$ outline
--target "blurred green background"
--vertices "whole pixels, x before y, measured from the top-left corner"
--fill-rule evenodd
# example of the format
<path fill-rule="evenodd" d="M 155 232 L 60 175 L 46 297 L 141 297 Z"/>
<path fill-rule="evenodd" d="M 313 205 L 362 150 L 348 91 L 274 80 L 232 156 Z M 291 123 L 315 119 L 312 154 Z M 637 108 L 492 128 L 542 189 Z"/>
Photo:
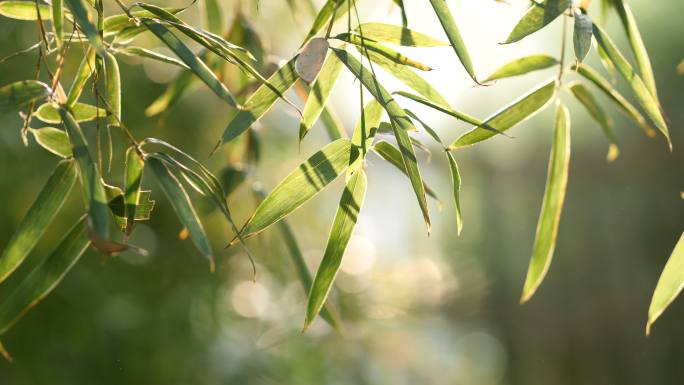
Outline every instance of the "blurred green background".
<path fill-rule="evenodd" d="M 598 99 L 614 117 L 622 154 L 614 163 L 606 163 L 607 141 L 581 106 L 563 94 L 572 112 L 572 154 L 568 190 L 553 264 L 537 295 L 526 305 L 518 305 L 542 197 L 552 128 L 552 107 L 511 131 L 514 139 L 499 137 L 455 154 L 463 177 L 462 201 L 465 226 L 460 238 L 456 236 L 447 164 L 435 146 L 431 159 L 419 153 L 425 178 L 442 199 L 445 207 L 431 202 L 434 234 L 428 240 L 408 179 L 377 157 L 368 159 L 369 192 L 332 297 L 346 325 L 341 335 L 319 320 L 303 335 L 305 296 L 278 231 L 269 230 L 249 242 L 256 257 L 258 276 L 253 284 L 250 264 L 239 248 L 222 249 L 233 234 L 216 212 L 203 218 L 217 253 L 217 272 L 209 274 L 206 262 L 188 241 L 178 240 L 180 224 L 152 178 L 144 179 L 157 202 L 152 220 L 139 226 L 132 241 L 152 251 L 147 258 L 125 253 L 105 261 L 89 250 L 60 286 L 1 339 L 16 361 L 0 361 L 0 385 L 49 384 L 420 384 L 684 384 L 684 300 L 676 301 L 655 325 L 651 337 L 643 336 L 647 308 L 660 271 L 684 228 L 683 94 L 684 80 L 674 69 L 684 57 L 683 1 L 630 0 L 653 63 L 661 100 L 669 121 L 675 151 L 669 154 L 662 138 L 648 139 L 600 94 Z M 233 112 L 199 84 L 163 119 L 146 117 L 143 111 L 163 90 L 176 68 L 129 59 L 122 64 L 124 121 L 138 138 L 159 137 L 187 150 L 219 174 L 230 163 L 231 147 L 207 157 Z M 498 46 L 524 10 L 526 1 L 463 0 L 450 2 L 481 77 L 510 59 L 534 52 L 558 53 L 560 22 L 513 46 Z M 6 244 L 58 159 L 32 142 L 27 149 L 20 142 L 18 114 L 0 115 L 0 245 Z M 483 118 L 553 74 L 554 70 L 499 82 L 496 86 L 474 88 L 449 48 L 408 52 L 437 69 L 426 76 L 458 108 Z M 298 118 L 282 102 L 255 128 L 262 145 L 262 162 L 252 175 L 267 191 L 329 139 L 318 125 L 298 148 Z M 284 0 L 244 1 L 241 8 L 276 59 L 293 57 L 313 18 L 304 5 L 293 13 Z M 312 271 L 320 260 L 342 186 L 339 180 L 289 218 Z M 28 260 L 13 277 L 0 285 L 0 301 L 46 255 L 83 210 L 78 192 Z M 35 43 L 35 24 L 1 18 L 0 57 Z M 358 85 L 347 73 L 336 86 L 333 105 L 350 134 L 358 115 Z M 411 28 L 442 37 L 438 23 L 423 1 L 406 0 Z M 0 85 L 34 76 L 35 53 L 1 63 Z M 360 10 L 362 20 L 400 22 L 399 12 L 388 1 L 365 1 Z M 411 105 L 449 141 L 468 129 L 466 125 Z M 255 209 L 251 194 L 244 187 L 231 196 L 230 205 L 241 222 Z M 629 50 L 615 14 L 608 21 L 608 30 L 625 53 Z M 235 17 L 238 1 L 221 0 L 227 25 Z M 121 161 L 124 142 L 115 134 L 115 165 Z M 202 22 L 197 6 L 184 14 L 185 21 Z M 74 52 L 64 77 L 72 77 L 80 54 Z M 141 36 L 140 45 L 158 47 L 152 36 Z M 121 172 L 116 166 L 107 180 L 119 184 Z M 600 67 L 595 50 L 590 52 L 589 65 Z M 392 89 L 403 88 L 385 76 L 383 82 Z M 113 4 L 106 3 L 108 14 L 118 13 Z"/>

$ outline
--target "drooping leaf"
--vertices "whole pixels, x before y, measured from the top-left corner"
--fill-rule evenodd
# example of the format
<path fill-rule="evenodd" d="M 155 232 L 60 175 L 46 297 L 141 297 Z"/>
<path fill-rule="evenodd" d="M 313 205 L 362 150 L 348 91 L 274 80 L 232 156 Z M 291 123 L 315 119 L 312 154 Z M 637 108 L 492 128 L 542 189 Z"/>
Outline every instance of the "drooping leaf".
<path fill-rule="evenodd" d="M 343 256 L 353 232 L 365 198 L 367 179 L 364 171 L 360 168 L 347 183 L 342 195 L 330 232 L 323 258 L 316 273 L 309 295 L 306 317 L 304 323 L 304 330 L 306 330 L 324 305 L 340 266 Z"/>
<path fill-rule="evenodd" d="M 360 35 L 348 33 L 344 33 L 336 36 L 337 39 L 353 44 L 363 53 L 369 55 L 371 51 L 377 56 L 381 56 L 399 65 L 412 67 L 424 71 L 429 71 L 433 70 L 429 66 L 418 61 L 410 58 L 400 53 L 393 49 L 365 38 Z"/>
<path fill-rule="evenodd" d="M 357 123 L 352 136 L 352 146 L 355 150 L 351 151 L 349 162 L 350 165 L 347 171 L 347 180 L 356 172 L 361 165 L 372 145 L 378 125 L 380 124 L 384 110 L 378 101 L 373 98 L 364 108 L 360 118 Z"/>
<path fill-rule="evenodd" d="M 127 150 L 124 177 L 124 195 L 126 225 L 125 228 L 127 234 L 130 234 L 133 228 L 137 209 L 140 201 L 142 176 L 144 167 L 144 159 L 141 157 L 136 148 L 132 146 Z"/>
<path fill-rule="evenodd" d="M 300 142 L 311 128 L 319 117 L 336 82 L 343 65 L 339 60 L 336 55 L 329 55 L 324 64 L 316 80 L 312 86 L 304 108 L 303 115 L 300 125 L 299 132 Z"/>
<path fill-rule="evenodd" d="M 621 53 L 603 30 L 603 29 L 594 23 L 593 34 L 598 44 L 603 48 L 618 72 L 627 82 L 640 105 L 659 131 L 663 134 L 667 141 L 671 150 L 672 146 L 667 125 L 661 111 L 657 99 L 653 96 L 644 82 Z"/>
<path fill-rule="evenodd" d="M 646 326 L 646 335 L 650 335 L 650 329 L 654 323 L 676 298 L 680 293 L 684 287 L 684 232 L 680 237 L 661 274 L 652 297 L 648 312 L 648 320 Z"/>
<path fill-rule="evenodd" d="M 483 125 L 482 121 L 465 113 L 453 109 L 447 104 L 440 104 L 427 99 L 420 96 L 416 95 L 403 91 L 396 91 L 395 94 L 409 99 L 454 117 L 465 122 L 478 126 Z"/>
<path fill-rule="evenodd" d="M 166 111 L 179 100 L 184 93 L 196 79 L 196 78 L 191 71 L 182 71 L 167 87 L 163 93 L 151 104 L 145 109 L 145 116 L 154 116 Z"/>
<path fill-rule="evenodd" d="M 89 104 L 81 103 L 76 103 L 70 110 L 75 120 L 80 123 L 94 120 L 100 117 L 106 116 L 106 111 L 103 109 Z M 58 124 L 62 121 L 58 108 L 50 103 L 44 103 L 36 110 L 34 116 L 45 123 L 54 124 Z"/>
<path fill-rule="evenodd" d="M 107 118 L 107 123 L 109 127 L 119 127 L 121 120 L 121 83 L 119 67 L 116 58 L 111 53 L 107 52 L 104 54 L 106 94 L 107 108 L 111 114 Z"/>
<path fill-rule="evenodd" d="M 579 62 L 583 61 L 590 49 L 593 34 L 592 29 L 592 22 L 588 15 L 578 11 L 574 15 L 574 22 L 573 45 L 576 58 Z"/>
<path fill-rule="evenodd" d="M 47 229 L 68 196 L 71 189 L 76 180 L 77 175 L 75 163 L 71 160 L 60 161 L 33 204 L 22 220 L 14 234 L 5 247 L 0 256 L 0 282 L 4 281 L 24 260 Z"/>
<path fill-rule="evenodd" d="M 451 13 L 445 0 L 430 0 L 432 6 L 444 30 L 451 45 L 462 64 L 472 79 L 477 83 L 478 83 L 473 65 L 472 64 L 467 48 L 461 36 L 455 21 Z"/>
<path fill-rule="evenodd" d="M 47 84 L 34 80 L 22 80 L 0 87 L 0 113 L 16 110 L 20 109 L 28 105 L 32 102 L 40 100 L 49 96 L 51 92 L 50 88 Z"/>
<path fill-rule="evenodd" d="M 61 46 L 63 39 L 63 23 L 64 17 L 63 0 L 51 0 L 51 11 L 52 23 L 56 41 L 58 47 L 62 47 Z"/>
<path fill-rule="evenodd" d="M 551 262 L 555 246 L 563 203 L 567 184 L 570 155 L 570 120 L 567 108 L 559 103 L 556 109 L 555 125 L 552 145 L 549 162 L 546 186 L 540 215 L 537 227 L 534 245 L 521 298 L 521 303 L 528 301 L 536 291 L 546 275 Z"/>
<path fill-rule="evenodd" d="M 504 44 L 516 42 L 546 26 L 567 10 L 572 3 L 572 0 L 545 0 L 539 3 L 533 1 L 529 9 L 520 20 L 509 35 Z"/>
<path fill-rule="evenodd" d="M 90 241 L 87 235 L 84 222 L 82 218 L 76 225 L 71 228 L 67 234 L 49 256 L 38 265 L 0 305 L 0 335 L 5 333 L 24 315 L 47 296 L 61 281 L 89 246 Z"/>
<path fill-rule="evenodd" d="M 355 29 L 355 31 L 363 31 L 363 37 L 372 41 L 383 42 L 397 45 L 415 47 L 431 47 L 448 46 L 449 44 L 422 33 L 403 27 L 389 24 L 379 23 L 371 22 L 373 23 L 364 23 Z"/>
<path fill-rule="evenodd" d="M 74 108 L 87 82 L 95 71 L 96 67 L 96 51 L 93 49 L 88 49 L 85 54 L 80 64 L 68 94 L 66 105 L 69 108 Z"/>
<path fill-rule="evenodd" d="M 460 235 L 462 230 L 463 224 L 460 201 L 460 197 L 461 179 L 459 170 L 456 162 L 453 156 L 449 151 L 445 151 L 449 163 L 452 182 L 453 190 L 453 197 L 455 208 L 455 214 L 457 226 L 457 235 L 461 236 Z"/>
<path fill-rule="evenodd" d="M 604 111 L 593 96 L 585 86 L 580 83 L 574 83 L 568 86 L 570 90 L 577 100 L 584 106 L 595 121 L 597 122 L 604 132 L 610 143 L 609 150 L 607 156 L 607 160 L 611 162 L 616 159 L 619 154 L 619 150 L 617 136 L 614 129 L 613 121 Z"/>
<path fill-rule="evenodd" d="M 475 127 L 458 138 L 449 146 L 450 150 L 466 147 L 487 139 L 495 135 L 496 131 L 482 127 L 486 125 L 500 132 L 505 131 L 522 122 L 529 118 L 548 104 L 555 94 L 556 83 L 554 79 L 543 84 L 529 93 L 523 96 L 484 121 L 483 126 Z"/>
<path fill-rule="evenodd" d="M 597 43 L 596 39 L 594 39 L 593 44 L 597 52 L 598 52 L 600 61 L 603 68 L 609 73 L 611 82 L 613 84 L 615 84 L 617 79 L 616 78 L 617 76 L 615 67 L 602 46 Z"/>
<path fill-rule="evenodd" d="M 204 17 L 206 26 L 209 31 L 215 34 L 222 34 L 224 29 L 223 24 L 223 13 L 220 5 L 218 0 L 204 0 L 201 4 L 203 5 L 204 11 Z"/>
<path fill-rule="evenodd" d="M 655 131 L 643 116 L 636 108 L 611 86 L 611 84 L 606 80 L 596 71 L 584 64 L 580 66 L 573 66 L 572 69 L 577 71 L 577 73 L 591 82 L 607 95 L 614 103 L 642 128 L 645 134 L 650 137 L 655 136 Z"/>
<path fill-rule="evenodd" d="M 331 182 L 339 176 L 348 166 L 351 148 L 351 142 L 347 139 L 339 139 L 327 145 L 310 157 L 287 176 L 274 188 L 257 208 L 252 216 L 241 231 L 242 237 L 247 238 L 257 234 L 294 211 L 316 195 Z"/>
<path fill-rule="evenodd" d="M 548 68 L 558 64 L 558 60 L 550 55 L 542 54 L 536 54 L 523 57 L 512 61 L 500 67 L 491 74 L 484 82 L 489 82 L 500 79 L 522 75 L 535 71 Z"/>
<path fill-rule="evenodd" d="M 190 69 L 185 63 L 175 58 L 161 54 L 159 53 L 145 48 L 139 47 L 128 46 L 117 50 L 117 53 L 122 53 L 126 55 L 152 59 L 161 62 L 175 65 L 188 70 Z"/>
<path fill-rule="evenodd" d="M 2 1 L 0 4 L 0 15 L 14 19 L 31 21 L 38 20 L 38 13 L 36 10 L 38 7 L 42 21 L 43 20 L 51 20 L 52 15 L 50 6 L 43 4 L 37 4 L 33 1 Z"/>
<path fill-rule="evenodd" d="M 392 165 L 404 174 L 408 176 L 402 158 L 400 150 L 392 144 L 384 140 L 380 140 L 372 146 L 372 150 L 382 158 Z M 425 188 L 426 194 L 437 201 L 439 201 L 438 197 L 430 187 L 423 181 Z"/>
<path fill-rule="evenodd" d="M 29 130 L 33 135 L 37 143 L 46 150 L 63 158 L 68 158 L 73 156 L 72 151 L 72 147 L 68 137 L 65 131 L 52 127 L 45 127 L 36 129 L 30 128 Z"/>
<path fill-rule="evenodd" d="M 331 106 L 325 106 L 322 111 L 320 118 L 324 125 L 331 141 L 333 141 L 342 138 L 348 138 L 348 135 L 343 126 L 342 123 L 335 113 Z"/>
<path fill-rule="evenodd" d="M 208 260 L 210 264 L 210 270 L 213 271 L 215 265 L 212 250 L 205 232 L 187 193 L 176 177 L 171 172 L 165 163 L 161 160 L 149 155 L 144 161 L 157 179 L 161 188 L 174 209 L 182 225 L 188 229 L 190 237 L 197 248 Z"/>
<path fill-rule="evenodd" d="M 347 0 L 327 0 L 316 16 L 316 17 L 309 31 L 302 44 L 303 47 L 311 38 L 317 35 L 322 28 L 327 25 L 332 17 L 338 18 L 347 13 L 349 6 L 348 8 Z"/>
<path fill-rule="evenodd" d="M 87 37 L 90 42 L 97 51 L 103 54 L 105 52 L 102 40 L 102 38 L 98 32 L 98 28 L 95 24 L 93 13 L 89 11 L 88 6 L 85 0 L 64 0 L 66 5 L 70 9 L 79 28 Z"/>

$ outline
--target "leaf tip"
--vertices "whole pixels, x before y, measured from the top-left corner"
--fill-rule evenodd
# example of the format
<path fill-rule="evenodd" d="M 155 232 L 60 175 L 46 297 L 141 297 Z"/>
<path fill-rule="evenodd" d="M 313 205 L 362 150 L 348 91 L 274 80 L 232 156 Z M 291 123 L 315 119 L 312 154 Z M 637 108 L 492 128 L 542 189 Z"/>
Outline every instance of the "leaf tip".
<path fill-rule="evenodd" d="M 6 360 L 10 363 L 14 362 L 13 361 L 13 357 L 10 354 L 4 347 L 1 341 L 0 344 L 0 355 Z"/>

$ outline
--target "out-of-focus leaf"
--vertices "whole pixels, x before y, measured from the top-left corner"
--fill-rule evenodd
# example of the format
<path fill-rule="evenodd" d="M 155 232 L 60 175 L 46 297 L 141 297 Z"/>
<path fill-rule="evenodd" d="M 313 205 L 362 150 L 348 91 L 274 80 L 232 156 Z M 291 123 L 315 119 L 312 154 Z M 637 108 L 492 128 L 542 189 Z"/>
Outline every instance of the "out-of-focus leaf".
<path fill-rule="evenodd" d="M 47 84 L 34 80 L 22 80 L 0 87 L 0 113 L 6 112 L 23 108 L 32 102 L 43 99 L 49 96 L 51 92 L 50 88 Z"/>
<path fill-rule="evenodd" d="M 317 15 L 309 31 L 302 44 L 303 47 L 311 38 L 317 35 L 320 30 L 326 25 L 327 25 L 334 14 L 335 20 L 347 13 L 349 6 L 348 8 L 347 0 L 327 0 Z"/>
<path fill-rule="evenodd" d="M 87 37 L 91 43 L 100 53 L 104 53 L 104 45 L 103 47 L 102 39 L 94 22 L 94 17 L 91 12 L 89 12 L 88 6 L 84 0 L 65 0 L 66 5 L 70 9 L 79 28 Z"/>
<path fill-rule="evenodd" d="M 22 220 L 14 234 L 5 247 L 0 256 L 0 282 L 4 281 L 24 260 L 42 236 L 65 201 L 77 177 L 75 162 L 69 159 L 60 161 L 33 204 Z"/>
<path fill-rule="evenodd" d="M 70 108 L 74 108 L 82 92 L 87 81 L 91 77 L 95 70 L 96 50 L 88 48 L 80 64 L 68 94 L 66 106 Z"/>
<path fill-rule="evenodd" d="M 608 81 L 602 78 L 600 74 L 585 64 L 580 66 L 573 66 L 572 69 L 577 71 L 577 73 L 591 82 L 607 95 L 614 103 L 642 128 L 645 134 L 650 137 L 655 136 L 655 131 L 639 111 L 619 93 L 616 91 Z"/>
<path fill-rule="evenodd" d="M 372 150 L 376 153 L 382 158 L 392 165 L 404 174 L 408 176 L 406 169 L 403 162 L 400 150 L 396 147 L 390 143 L 384 140 L 380 140 L 372 146 Z M 425 188 L 426 194 L 435 200 L 439 201 L 439 199 L 432 189 L 423 181 Z"/>
<path fill-rule="evenodd" d="M 369 40 L 388 43 L 396 45 L 415 47 L 429 47 L 448 46 L 449 44 L 422 33 L 420 33 L 404 27 L 389 24 L 379 23 L 362 23 L 355 31 L 362 31 L 364 38 Z"/>
<path fill-rule="evenodd" d="M 611 82 L 613 85 L 616 81 L 616 70 L 614 65 L 611 61 L 603 47 L 599 45 L 594 38 L 593 43 L 595 48 L 598 53 L 601 64 L 605 70 L 609 73 Z"/>
<path fill-rule="evenodd" d="M 50 6 L 43 4 L 36 5 L 36 2 L 32 1 L 2 1 L 0 4 L 0 15 L 14 19 L 32 21 L 38 19 L 38 13 L 36 10 L 37 6 L 42 20 L 51 20 L 52 15 Z"/>
<path fill-rule="evenodd" d="M 652 297 L 648 312 L 648 320 L 646 326 L 646 335 L 649 335 L 652 325 L 677 297 L 684 287 L 684 232 L 680 237 L 661 274 Z"/>
<path fill-rule="evenodd" d="M 568 169 L 570 157 L 570 120 L 567 108 L 559 103 L 556 110 L 555 127 L 549 162 L 546 186 L 540 215 L 537 227 L 534 245 L 521 298 L 521 303 L 528 301 L 536 291 L 546 275 L 551 262 L 555 246 L 568 178 Z"/>
<path fill-rule="evenodd" d="M 582 62 L 590 50 L 593 32 L 592 31 L 592 22 L 588 15 L 578 11 L 574 15 L 574 27 L 573 42 L 575 55 L 578 61 Z"/>
<path fill-rule="evenodd" d="M 119 127 L 121 120 L 121 83 L 119 67 L 116 58 L 111 53 L 107 52 L 104 54 L 106 94 L 107 108 L 110 109 L 110 114 L 107 118 L 107 124 L 111 127 Z"/>
<path fill-rule="evenodd" d="M 144 160 L 137 151 L 136 147 L 129 147 L 126 154 L 126 159 L 124 175 L 124 201 L 125 205 L 126 233 L 130 234 L 133 228 L 137 209 L 140 200 L 141 190 L 141 184 L 144 165 Z"/>
<path fill-rule="evenodd" d="M 62 47 L 61 46 L 63 39 L 63 25 L 64 15 L 63 4 L 63 0 L 52 0 L 51 5 L 51 12 L 53 28 L 55 35 L 56 42 L 58 47 Z"/>
<path fill-rule="evenodd" d="M 252 216 L 241 231 L 242 237 L 247 238 L 257 234 L 294 211 L 316 195 L 331 182 L 339 176 L 348 166 L 351 148 L 351 142 L 347 139 L 339 139 L 327 145 L 313 155 L 289 174 L 274 188 L 257 208 Z"/>
<path fill-rule="evenodd" d="M 546 26 L 568 9 L 572 3 L 572 0 L 545 0 L 540 3 L 532 2 L 530 8 L 520 20 L 509 35 L 504 44 L 516 42 Z"/>
<path fill-rule="evenodd" d="M 152 156 L 148 156 L 145 161 L 147 165 L 157 179 L 161 188 L 170 202 L 183 226 L 188 229 L 191 239 L 200 252 L 207 258 L 210 264 L 210 270 L 213 271 L 215 265 L 212 250 L 205 232 L 187 193 L 179 181 L 171 172 L 163 161 Z"/>
<path fill-rule="evenodd" d="M 548 68 L 558 64 L 558 60 L 550 55 L 542 54 L 537 54 L 535 55 L 526 56 L 512 61 L 500 67 L 491 74 L 484 82 L 488 82 L 500 79 L 522 75 L 535 71 Z"/>
<path fill-rule="evenodd" d="M 406 11 L 404 5 L 403 0 L 393 0 L 396 5 L 400 8 L 402 19 L 402 23 L 405 28 L 408 24 L 408 19 Z"/>
<path fill-rule="evenodd" d="M 162 94 L 151 104 L 145 109 L 145 116 L 154 116 L 166 111 L 179 100 L 182 95 L 193 82 L 196 78 L 191 71 L 183 71 L 170 83 Z"/>
<path fill-rule="evenodd" d="M 410 119 L 405 112 L 372 74 L 356 59 L 345 50 L 333 49 L 333 51 L 347 67 L 383 107 L 387 112 L 390 118 L 395 137 L 399 146 L 403 162 L 410 180 L 423 215 L 424 220 L 429 234 L 431 229 L 430 221 L 425 194 L 425 190 L 419 170 L 416 157 L 408 133 L 410 131 L 416 131 Z"/>
<path fill-rule="evenodd" d="M 453 196 L 455 207 L 455 214 L 457 226 L 457 235 L 461 236 L 460 235 L 462 230 L 463 224 L 460 201 L 460 197 L 461 179 L 459 170 L 456 162 L 453 156 L 449 151 L 445 151 L 448 161 L 450 167 L 450 171 L 452 180 L 453 192 Z"/>
<path fill-rule="evenodd" d="M 604 132 L 610 143 L 609 150 L 607 156 L 607 160 L 611 162 L 616 159 L 619 154 L 619 150 L 617 136 L 615 132 L 612 120 L 599 105 L 596 100 L 586 87 L 580 83 L 574 83 L 568 86 L 570 90 L 577 100 L 584 106 L 595 121 L 597 122 Z"/>
<path fill-rule="evenodd" d="M 204 15 L 206 26 L 209 31 L 215 34 L 222 34 L 224 29 L 223 24 L 223 13 L 220 5 L 218 0 L 204 0 L 201 4 L 203 5 Z"/>
<path fill-rule="evenodd" d="M 8 331 L 20 318 L 41 301 L 57 286 L 89 246 L 90 241 L 87 235 L 84 220 L 80 220 L 77 224 L 73 226 L 51 254 L 36 267 L 29 274 L 0 306 L 0 336 Z"/>
<path fill-rule="evenodd" d="M 140 191 L 138 203 L 135 208 L 135 212 L 132 221 L 145 221 L 150 219 L 153 210 L 156 202 L 151 199 L 151 190 L 143 190 Z M 110 199 L 108 204 L 111 211 L 115 218 L 118 227 L 122 232 L 126 232 L 127 223 L 126 212 L 126 205 L 124 201 L 124 195 L 123 191 L 119 191 L 117 195 L 114 196 Z"/>
<path fill-rule="evenodd" d="M 409 66 L 424 71 L 431 71 L 432 69 L 427 65 L 405 56 L 391 48 L 367 39 L 359 35 L 347 33 L 343 33 L 336 36 L 337 39 L 348 42 L 356 46 L 362 53 L 366 54 L 366 51 L 372 52 L 402 66 Z"/>
<path fill-rule="evenodd" d="M 122 34 L 124 30 L 131 28 L 136 28 L 142 31 L 146 30 L 146 27 L 136 27 L 135 20 L 130 18 L 127 14 L 123 13 L 123 14 L 112 15 L 105 18 L 103 22 L 104 32 L 105 37 Z M 154 17 L 153 13 L 146 10 L 139 10 L 137 11 L 130 11 L 131 15 L 135 18 Z M 173 14 L 177 14 L 185 8 L 163 8 L 167 11 Z"/>
<path fill-rule="evenodd" d="M 477 126 L 456 139 L 449 147 L 450 150 L 466 147 L 487 139 L 497 134 L 492 129 L 502 132 L 507 130 L 529 118 L 548 104 L 555 94 L 555 88 L 556 84 L 555 80 L 551 80 L 515 101 L 509 105 L 485 120 L 482 126 Z M 484 125 L 490 126 L 490 129 L 484 127 Z"/>
<path fill-rule="evenodd" d="M 97 107 L 89 104 L 81 103 L 76 103 L 70 110 L 75 120 L 80 123 L 94 120 L 99 117 L 103 117 L 107 114 L 106 110 Z M 34 116 L 45 123 L 58 124 L 61 122 L 61 117 L 58 109 L 50 103 L 44 103 L 35 112 Z"/>
<path fill-rule="evenodd" d="M 602 28 L 595 24 L 593 33 L 597 42 L 605 51 L 607 55 L 615 66 L 616 70 L 626 80 L 630 87 L 638 102 L 659 131 L 663 134 L 667 141 L 671 150 L 672 147 L 667 125 L 660 109 L 658 101 L 651 93 L 639 75 L 637 74 L 629 63 L 603 30 Z"/>
<path fill-rule="evenodd" d="M 333 141 L 342 138 L 347 138 L 348 136 L 347 132 L 345 131 L 342 123 L 334 112 L 330 105 L 323 108 L 320 118 L 324 125 L 331 141 Z"/>
<path fill-rule="evenodd" d="M 265 85 L 261 85 L 245 102 L 244 110 L 239 111 L 235 117 L 233 118 L 224 132 L 222 138 L 217 144 L 216 148 L 228 142 L 241 134 L 249 128 L 252 124 L 260 119 L 273 105 L 278 99 L 278 95 Z M 296 58 L 293 58 L 283 66 L 269 78 L 269 82 L 282 94 L 290 88 L 298 78 L 294 65 Z"/>
<path fill-rule="evenodd" d="M 451 13 L 445 0 L 430 0 L 433 8 L 446 34 L 451 45 L 462 64 L 472 79 L 478 84 L 475 71 L 465 44 L 463 41 L 455 21 Z"/>
<path fill-rule="evenodd" d="M 303 81 L 310 83 L 314 81 L 321 70 L 329 47 L 328 39 L 322 38 L 314 38 L 309 41 L 300 52 L 295 61 L 295 70 Z"/>
<path fill-rule="evenodd" d="M 318 77 L 312 86 L 304 108 L 303 115 L 300 125 L 299 132 L 300 142 L 311 128 L 319 117 L 336 82 L 343 65 L 335 55 L 329 55 L 325 61 Z"/>
<path fill-rule="evenodd" d="M 365 198 L 367 180 L 364 170 L 360 169 L 349 179 L 343 192 L 340 201 L 330 232 L 324 255 L 316 274 L 309 295 L 306 317 L 304 323 L 304 330 L 306 330 L 317 315 L 325 303 L 339 269 L 343 256 L 356 224 Z"/>
<path fill-rule="evenodd" d="M 186 64 L 179 60 L 175 58 L 167 56 L 151 50 L 145 48 L 139 47 L 128 46 L 117 50 L 118 53 L 122 53 L 126 55 L 152 59 L 157 61 L 175 65 L 189 70 L 190 69 Z"/>
<path fill-rule="evenodd" d="M 99 171 L 88 149 L 86 139 L 80 127 L 69 111 L 60 107 L 60 114 L 72 145 L 72 150 L 74 157 L 78 162 L 83 190 L 93 228 L 100 238 L 104 239 L 108 239 L 109 232 L 108 219 L 109 212 L 106 194 L 101 179 Z"/>
<path fill-rule="evenodd" d="M 52 127 L 43 127 L 45 128 L 33 129 L 29 129 L 38 144 L 45 149 L 63 158 L 67 158 L 72 157 L 72 147 L 68 137 L 65 131 Z"/>

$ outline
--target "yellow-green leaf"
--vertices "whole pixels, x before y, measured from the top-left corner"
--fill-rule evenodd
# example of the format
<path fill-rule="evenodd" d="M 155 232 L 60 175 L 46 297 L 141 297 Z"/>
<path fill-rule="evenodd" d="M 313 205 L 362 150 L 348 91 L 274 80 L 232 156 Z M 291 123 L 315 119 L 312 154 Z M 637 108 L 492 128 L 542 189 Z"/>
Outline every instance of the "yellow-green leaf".
<path fill-rule="evenodd" d="M 463 224 L 460 201 L 460 197 L 461 179 L 459 170 L 456 162 L 453 156 L 449 151 L 445 151 L 448 161 L 450 168 L 453 190 L 453 197 L 455 208 L 455 213 L 457 228 L 457 235 L 461 236 L 460 235 L 462 230 Z"/>
<path fill-rule="evenodd" d="M 0 113 L 2 113 L 23 108 L 32 102 L 43 99 L 49 96 L 51 92 L 50 88 L 47 84 L 34 80 L 22 80 L 0 87 Z"/>
<path fill-rule="evenodd" d="M 650 330 L 653 324 L 681 292 L 684 287 L 684 232 L 680 237 L 660 276 L 651 300 L 648 312 L 648 319 L 646 327 L 646 335 L 650 334 Z"/>
<path fill-rule="evenodd" d="M 121 115 L 121 83 L 119 67 L 116 58 L 111 53 L 107 52 L 104 55 L 105 71 L 106 99 L 107 103 L 107 108 L 110 113 L 106 120 L 109 127 L 119 127 L 122 118 Z"/>
<path fill-rule="evenodd" d="M 63 0 L 51 0 L 51 17 L 53 21 L 52 24 L 55 35 L 56 42 L 58 47 L 62 47 L 61 46 L 63 39 L 63 23 L 64 17 Z"/>
<path fill-rule="evenodd" d="M 599 124 L 610 143 L 607 159 L 610 162 L 616 159 L 619 154 L 619 150 L 617 136 L 615 132 L 612 119 L 607 115 L 587 88 L 581 83 L 576 82 L 569 85 L 569 89 L 578 101 L 584 106 L 595 121 Z"/>
<path fill-rule="evenodd" d="M 324 108 L 328 98 L 338 78 L 343 65 L 335 55 L 329 55 L 325 61 L 316 80 L 312 86 L 304 108 L 303 115 L 300 125 L 299 132 L 299 139 L 302 140 L 314 124 L 319 117 Z"/>
<path fill-rule="evenodd" d="M 87 3 L 83 0 L 65 0 L 66 4 L 71 11 L 77 24 L 82 32 L 86 35 L 91 44 L 102 54 L 105 52 L 102 39 L 95 24 L 93 14 L 89 10 Z"/>
<path fill-rule="evenodd" d="M 432 68 L 416 60 L 410 58 L 400 53 L 393 49 L 365 38 L 360 35 L 347 33 L 336 35 L 336 39 L 348 42 L 356 46 L 364 54 L 372 52 L 379 56 L 381 56 L 399 65 L 412 67 L 424 71 L 431 71 Z"/>
<path fill-rule="evenodd" d="M 34 138 L 39 145 L 50 152 L 63 158 L 69 158 L 73 156 L 72 151 L 72 147 L 68 137 L 65 131 L 52 127 L 44 127 L 36 129 L 30 128 L 29 131 L 33 134 Z"/>
<path fill-rule="evenodd" d="M 86 83 L 95 71 L 96 51 L 92 49 L 88 49 L 80 63 L 79 67 L 68 94 L 66 106 L 70 108 L 74 108 L 84 88 Z"/>
<path fill-rule="evenodd" d="M 89 104 L 81 103 L 76 103 L 70 110 L 75 120 L 80 123 L 94 120 L 100 117 L 106 116 L 106 110 Z M 35 111 L 35 117 L 46 123 L 53 124 L 59 124 L 61 121 L 60 110 L 50 103 L 44 103 Z"/>
<path fill-rule="evenodd" d="M 37 5 L 35 1 L 2 1 L 0 4 L 0 15 L 14 19 L 31 21 L 38 20 L 38 13 L 36 10 L 38 7 L 40 14 L 41 20 L 50 20 L 52 16 L 50 5 L 40 4 Z"/>
<path fill-rule="evenodd" d="M 500 67 L 491 74 L 484 82 L 488 82 L 500 79 L 522 75 L 535 71 L 548 68 L 558 64 L 558 60 L 550 55 L 542 54 L 536 54 L 523 57 L 512 61 Z"/>
<path fill-rule="evenodd" d="M 355 31 L 362 31 L 364 38 L 375 41 L 388 43 L 396 45 L 415 47 L 429 47 L 448 46 L 449 44 L 422 33 L 400 26 L 382 23 L 370 22 L 372 23 L 364 23 L 355 29 Z"/>
<path fill-rule="evenodd" d="M 529 9 L 520 20 L 509 35 L 504 44 L 516 42 L 546 26 L 568 9 L 572 3 L 572 0 L 545 0 L 539 3 L 533 1 Z"/>
<path fill-rule="evenodd" d="M 477 83 L 476 75 L 466 46 L 461 36 L 455 21 L 451 13 L 445 0 L 430 0 L 433 8 L 444 30 L 451 45 L 462 64 L 472 79 Z"/>
<path fill-rule="evenodd" d="M 144 160 L 140 155 L 135 147 L 131 146 L 127 151 L 126 156 L 126 160 L 124 174 L 124 196 L 126 227 L 125 225 L 126 233 L 130 234 L 133 228 L 137 210 L 140 201 L 141 191 L 141 184 L 144 165 Z"/>
<path fill-rule="evenodd" d="M 355 150 L 351 151 L 349 162 L 350 165 L 347 171 L 347 179 L 349 179 L 354 172 L 356 172 L 364 160 L 373 142 L 377 128 L 381 121 L 384 110 L 377 100 L 373 99 L 364 107 L 360 118 L 357 123 L 352 136 L 352 146 Z"/>

